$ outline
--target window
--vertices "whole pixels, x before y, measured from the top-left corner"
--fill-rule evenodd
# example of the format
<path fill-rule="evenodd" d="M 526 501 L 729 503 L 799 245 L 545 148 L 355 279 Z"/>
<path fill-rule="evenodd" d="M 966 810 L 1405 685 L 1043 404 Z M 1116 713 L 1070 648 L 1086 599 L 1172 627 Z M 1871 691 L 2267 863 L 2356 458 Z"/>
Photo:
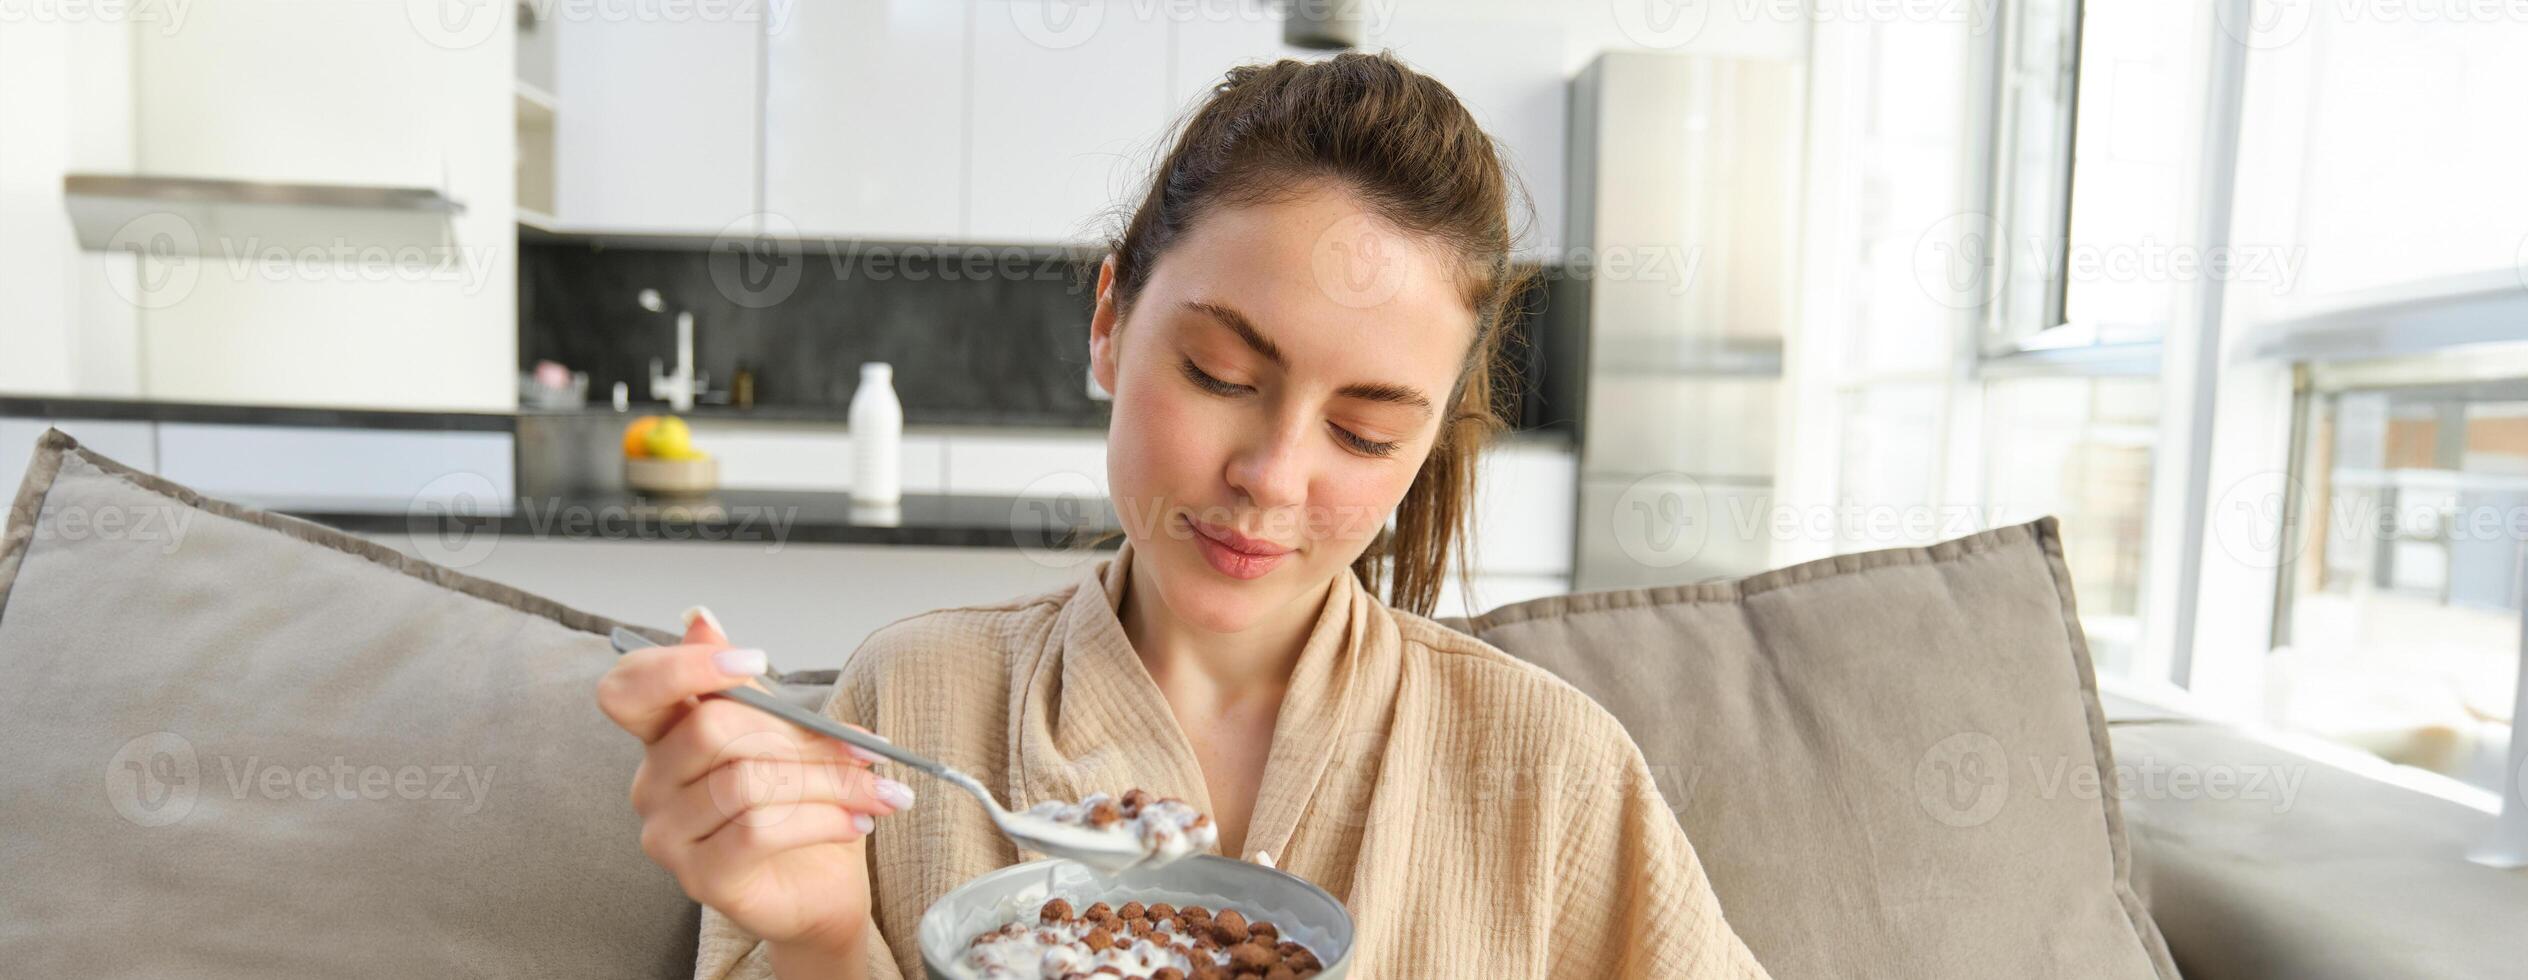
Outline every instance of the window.
<path fill-rule="evenodd" d="M 2192 0 L 2132 0 L 2111 4 L 2022 0 L 1995 5 L 1990 22 L 1876 24 L 1865 32 L 1871 85 L 1863 110 L 1837 119 L 1856 158 L 1836 228 L 1857 251 L 1839 257 L 1842 278 L 1821 294 L 1838 315 L 1820 326 L 1832 335 L 1834 421 L 1827 427 L 1841 450 L 1830 459 L 1838 552 L 1924 543 L 1964 531 L 2058 515 L 2097 666 L 2108 674 L 2136 669 L 2153 556 L 2148 553 L 2162 411 L 2158 339 L 2195 283 L 2172 258 L 2190 228 L 2210 13 Z M 1815 58 L 1835 57 L 1836 35 L 1822 32 Z"/>
<path fill-rule="evenodd" d="M 2521 658 L 2523 561 L 2528 558 L 2528 379 L 2490 382 L 2343 388 L 2310 392 L 2292 547 L 2267 675 L 2274 722 L 2357 745 L 2389 759 L 2500 790 Z"/>

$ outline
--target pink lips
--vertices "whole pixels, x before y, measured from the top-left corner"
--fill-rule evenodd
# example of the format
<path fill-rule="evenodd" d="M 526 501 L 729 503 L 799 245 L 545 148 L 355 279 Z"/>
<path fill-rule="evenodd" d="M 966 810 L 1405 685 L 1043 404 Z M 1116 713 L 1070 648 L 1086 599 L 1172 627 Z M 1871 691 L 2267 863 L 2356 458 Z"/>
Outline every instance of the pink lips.
<path fill-rule="evenodd" d="M 1238 534 L 1232 530 L 1211 525 L 1188 517 L 1183 518 L 1187 527 L 1194 532 L 1195 543 L 1209 564 L 1224 575 L 1244 580 L 1257 579 L 1273 570 L 1294 549 Z"/>

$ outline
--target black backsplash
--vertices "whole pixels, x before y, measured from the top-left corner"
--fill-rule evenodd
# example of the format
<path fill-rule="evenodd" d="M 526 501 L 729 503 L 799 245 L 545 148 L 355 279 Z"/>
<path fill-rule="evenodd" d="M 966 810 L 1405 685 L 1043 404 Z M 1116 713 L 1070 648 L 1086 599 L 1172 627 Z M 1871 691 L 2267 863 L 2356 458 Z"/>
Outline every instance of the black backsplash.
<path fill-rule="evenodd" d="M 695 313 L 695 361 L 713 391 L 725 390 L 741 362 L 754 371 L 757 406 L 772 411 L 844 414 L 865 361 L 889 362 L 908 423 L 1104 427 L 1110 405 L 1087 395 L 1087 327 L 1093 307 L 1094 266 L 1052 250 L 803 251 L 762 258 L 693 246 L 624 245 L 573 239 L 523 240 L 519 270 L 519 367 L 548 358 L 589 374 L 591 403 L 604 405 L 616 381 L 628 382 L 635 404 L 647 401 L 650 359 L 673 365 L 675 311 Z M 1520 382 L 1502 403 L 1518 429 L 1568 429 L 1575 410 L 1578 316 L 1547 302 L 1564 292 L 1543 281 L 1524 298 L 1530 310 L 1510 348 Z M 642 289 L 657 289 L 669 309 L 661 314 L 642 309 L 636 298 Z"/>

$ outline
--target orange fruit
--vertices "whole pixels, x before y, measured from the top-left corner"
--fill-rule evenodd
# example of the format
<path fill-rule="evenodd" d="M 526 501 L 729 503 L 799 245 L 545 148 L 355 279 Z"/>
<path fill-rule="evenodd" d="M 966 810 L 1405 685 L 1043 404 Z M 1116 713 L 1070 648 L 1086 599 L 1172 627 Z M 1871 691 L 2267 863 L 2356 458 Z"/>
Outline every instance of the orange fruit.
<path fill-rule="evenodd" d="M 650 432 L 659 422 L 659 416 L 642 416 L 628 425 L 623 434 L 622 445 L 623 454 L 628 458 L 649 458 L 648 440 Z"/>

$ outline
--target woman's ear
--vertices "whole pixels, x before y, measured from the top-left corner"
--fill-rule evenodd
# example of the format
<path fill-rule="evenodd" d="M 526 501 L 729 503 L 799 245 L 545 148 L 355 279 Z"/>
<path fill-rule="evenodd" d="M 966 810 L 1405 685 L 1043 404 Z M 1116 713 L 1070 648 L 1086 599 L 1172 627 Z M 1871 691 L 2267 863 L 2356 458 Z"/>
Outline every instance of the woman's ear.
<path fill-rule="evenodd" d="M 1092 319 L 1090 345 L 1092 377 L 1101 389 L 1111 394 L 1116 391 L 1116 329 L 1121 318 L 1113 298 L 1114 258 L 1110 253 L 1101 263 L 1098 278 L 1095 307 Z"/>

